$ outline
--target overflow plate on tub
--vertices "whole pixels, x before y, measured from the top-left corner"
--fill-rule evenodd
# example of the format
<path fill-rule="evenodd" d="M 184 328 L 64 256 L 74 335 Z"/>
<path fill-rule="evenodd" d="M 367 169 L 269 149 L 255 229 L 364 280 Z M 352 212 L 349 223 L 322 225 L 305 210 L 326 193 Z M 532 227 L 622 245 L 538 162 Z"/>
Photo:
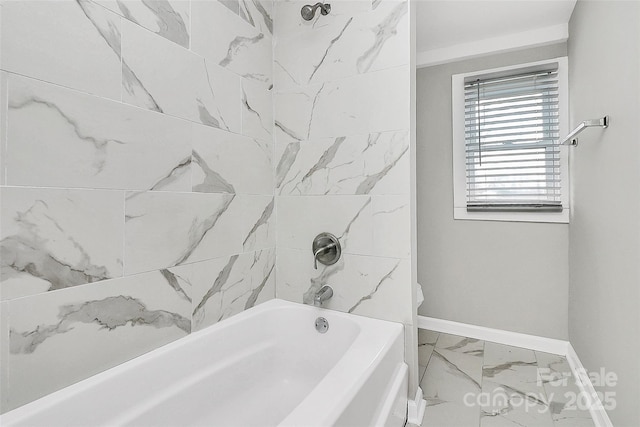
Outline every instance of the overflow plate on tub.
<path fill-rule="evenodd" d="M 315 322 L 315 327 L 318 332 L 323 334 L 327 332 L 329 328 L 329 324 L 326 318 L 322 317 L 318 317 Z"/>

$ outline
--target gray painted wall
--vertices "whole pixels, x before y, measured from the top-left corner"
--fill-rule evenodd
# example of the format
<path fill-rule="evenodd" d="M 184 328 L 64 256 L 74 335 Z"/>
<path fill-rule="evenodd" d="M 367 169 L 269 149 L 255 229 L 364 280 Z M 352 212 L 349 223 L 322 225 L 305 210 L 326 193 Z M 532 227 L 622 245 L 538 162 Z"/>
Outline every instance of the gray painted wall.
<path fill-rule="evenodd" d="M 419 69 L 417 75 L 417 147 L 418 281 L 422 284 L 425 300 L 419 311 L 420 315 L 554 338 L 568 339 L 567 313 L 568 301 L 568 226 L 564 224 L 467 221 L 453 219 L 451 78 L 453 74 L 469 72 L 564 56 L 567 52 L 565 43 L 555 45 L 512 52 Z"/>
<path fill-rule="evenodd" d="M 596 371 L 603 367 L 619 376 L 618 386 L 605 388 L 616 393 L 617 409 L 608 412 L 614 425 L 620 427 L 640 426 L 640 412 L 638 404 L 640 393 L 640 321 L 638 305 L 640 301 L 640 138 L 638 123 L 640 115 L 640 2 L 624 2 L 578 1 L 570 22 L 569 54 L 571 115 L 573 124 L 607 114 L 611 116 L 611 125 L 607 130 L 590 129 L 581 135 L 580 145 L 572 151 L 571 162 L 573 208 L 569 234 L 570 242 L 569 338 L 587 371 Z"/>

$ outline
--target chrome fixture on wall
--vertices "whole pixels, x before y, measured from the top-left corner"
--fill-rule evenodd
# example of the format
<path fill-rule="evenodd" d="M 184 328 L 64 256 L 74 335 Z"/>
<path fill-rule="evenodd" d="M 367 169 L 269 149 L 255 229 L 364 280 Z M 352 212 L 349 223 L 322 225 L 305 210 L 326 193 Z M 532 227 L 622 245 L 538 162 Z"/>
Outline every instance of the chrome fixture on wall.
<path fill-rule="evenodd" d="M 318 262 L 325 265 L 333 265 L 338 261 L 341 255 L 341 246 L 337 238 L 333 234 L 324 232 L 316 236 L 313 241 L 312 248 L 314 259 L 314 268 L 317 269 Z"/>
<path fill-rule="evenodd" d="M 331 6 L 330 4 L 318 2 L 314 5 L 306 5 L 302 7 L 301 12 L 302 18 L 307 21 L 309 21 L 313 19 L 315 15 L 316 10 L 320 7 L 321 15 L 327 15 L 331 10 Z"/>
<path fill-rule="evenodd" d="M 578 146 L 578 140 L 576 136 L 588 127 L 596 127 L 607 128 L 609 125 L 609 116 L 607 115 L 603 117 L 598 119 L 584 121 L 573 130 L 568 136 L 564 138 L 560 145 L 565 145 Z"/>
<path fill-rule="evenodd" d="M 333 289 L 328 285 L 324 285 L 317 291 L 314 297 L 314 306 L 319 307 L 321 307 L 324 301 L 326 301 L 332 297 L 333 295 Z"/>

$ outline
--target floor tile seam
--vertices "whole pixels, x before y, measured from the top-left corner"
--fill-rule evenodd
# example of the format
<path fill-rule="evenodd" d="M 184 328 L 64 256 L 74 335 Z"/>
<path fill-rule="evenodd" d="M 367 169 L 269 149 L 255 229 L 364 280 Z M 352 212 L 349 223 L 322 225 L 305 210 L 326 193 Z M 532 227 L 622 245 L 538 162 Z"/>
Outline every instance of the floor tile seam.
<path fill-rule="evenodd" d="M 454 363 L 441 352 L 437 351 L 438 349 L 434 348 L 432 353 L 429 359 L 433 358 L 433 353 L 437 353 L 445 362 L 452 365 L 459 371 L 479 386 L 481 391 L 481 384 L 483 372 L 483 360 L 480 361 L 480 370 L 479 374 L 480 381 L 476 381 L 476 379 L 471 375 L 467 372 L 459 367 L 458 363 Z M 460 357 L 461 357 L 467 361 L 476 361 L 476 359 L 479 359 L 479 356 L 466 354 L 444 349 L 440 349 L 455 354 Z"/>
<path fill-rule="evenodd" d="M 544 382 L 538 386 L 541 388 L 543 393 L 544 393 L 544 397 L 548 411 L 554 425 L 555 425 L 555 421 L 553 419 L 553 415 L 551 412 L 551 403 L 552 403 L 547 392 L 547 388 L 545 386 Z M 541 369 L 538 355 L 536 351 L 533 351 L 536 362 L 537 372 L 539 375 Z"/>
<path fill-rule="evenodd" d="M 420 387 L 422 387 L 422 382 L 426 374 L 427 368 L 427 366 L 420 366 L 419 364 L 419 370 L 417 371 L 420 371 L 420 368 L 424 368 L 424 370 L 420 376 L 418 383 L 419 383 Z"/>

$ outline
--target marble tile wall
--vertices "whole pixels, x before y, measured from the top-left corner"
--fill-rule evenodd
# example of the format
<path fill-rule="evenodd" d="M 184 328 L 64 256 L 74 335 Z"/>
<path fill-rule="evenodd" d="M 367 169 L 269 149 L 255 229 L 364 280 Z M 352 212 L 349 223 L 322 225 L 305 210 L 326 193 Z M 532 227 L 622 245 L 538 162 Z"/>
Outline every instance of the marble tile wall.
<path fill-rule="evenodd" d="M 283 0 L 275 3 L 273 76 L 274 86 L 275 190 L 278 215 L 276 297 L 307 303 L 312 302 L 314 292 L 326 283 L 334 287 L 334 296 L 325 305 L 329 308 L 403 323 L 410 327 L 412 322 L 410 211 L 410 53 L 408 0 L 332 1 L 331 13 L 306 22 L 300 18 L 300 9 L 306 2 L 298 0 Z M 330 232 L 338 237 L 344 251 L 341 259 L 336 265 L 313 267 L 312 240 L 319 232 Z"/>
<path fill-rule="evenodd" d="M 0 368 L 0 412 L 4 412 L 226 318 L 274 296 L 307 303 L 316 288 L 327 282 L 337 291 L 328 308 L 411 324 L 409 41 L 408 1 L 388 0 L 337 0 L 330 15 L 305 22 L 300 19 L 301 0 L 65 0 L 61 1 L 0 2 Z M 339 236 L 345 253 L 339 264 L 314 270 L 309 248 L 313 237 L 323 230 Z"/>
<path fill-rule="evenodd" d="M 276 227 L 272 91 L 272 0 L 178 0 L 156 1 L 128 0 L 64 0 L 60 1 L 5 1 L 0 3 L 0 315 L 0 412 L 6 411 L 210 325 L 275 296 Z"/>

